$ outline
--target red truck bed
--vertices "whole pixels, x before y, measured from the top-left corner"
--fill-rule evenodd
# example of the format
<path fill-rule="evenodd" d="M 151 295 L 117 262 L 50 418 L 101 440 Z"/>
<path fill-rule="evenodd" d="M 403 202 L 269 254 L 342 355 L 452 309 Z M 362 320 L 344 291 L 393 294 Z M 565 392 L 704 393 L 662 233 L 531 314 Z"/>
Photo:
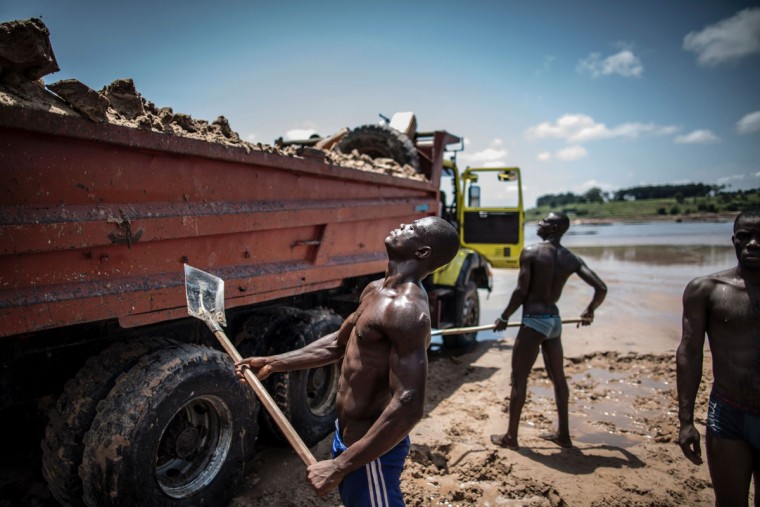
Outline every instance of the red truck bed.
<path fill-rule="evenodd" d="M 182 263 L 215 273 L 226 281 L 226 307 L 235 307 L 338 286 L 344 278 L 382 272 L 387 264 L 383 238 L 400 223 L 437 212 L 438 171 L 430 169 L 431 181 L 420 181 L 333 165 L 321 159 L 255 151 L 110 124 L 100 124 L 79 118 L 23 108 L 0 106 L 0 336 L 114 318 L 127 327 L 186 316 Z"/>

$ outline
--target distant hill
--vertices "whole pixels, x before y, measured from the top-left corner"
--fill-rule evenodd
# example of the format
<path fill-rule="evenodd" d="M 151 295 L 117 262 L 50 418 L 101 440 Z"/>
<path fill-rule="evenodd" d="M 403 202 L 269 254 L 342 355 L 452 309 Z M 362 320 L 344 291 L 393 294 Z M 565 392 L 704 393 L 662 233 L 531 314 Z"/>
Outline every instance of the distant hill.
<path fill-rule="evenodd" d="M 571 219 L 596 220 L 678 219 L 685 220 L 697 220 L 730 219 L 748 206 L 760 206 L 760 189 L 727 193 L 719 193 L 710 196 L 692 197 L 677 196 L 664 198 L 625 200 L 605 200 L 590 202 L 553 202 L 539 199 L 540 206 L 525 211 L 526 221 L 538 220 L 551 211 L 562 211 L 568 214 Z"/>

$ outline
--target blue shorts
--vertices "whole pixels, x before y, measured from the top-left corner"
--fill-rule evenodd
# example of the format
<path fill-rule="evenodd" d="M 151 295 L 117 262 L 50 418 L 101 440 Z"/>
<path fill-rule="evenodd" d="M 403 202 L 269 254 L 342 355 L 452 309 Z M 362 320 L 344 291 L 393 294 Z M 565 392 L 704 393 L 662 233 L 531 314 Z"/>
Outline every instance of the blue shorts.
<path fill-rule="evenodd" d="M 404 507 L 404 501 L 400 486 L 400 478 L 406 457 L 409 453 L 410 445 L 410 440 L 407 435 L 402 441 L 384 455 L 349 474 L 342 480 L 339 486 L 340 499 L 345 507 Z M 332 448 L 332 458 L 337 457 L 348 448 L 342 442 L 337 421 Z"/>
<path fill-rule="evenodd" d="M 760 410 L 753 410 L 731 401 L 713 391 L 710 395 L 706 427 L 708 433 L 711 437 L 732 440 L 745 440 L 754 450 L 760 450 Z"/>
<path fill-rule="evenodd" d="M 561 316 L 548 314 L 544 315 L 534 315 L 524 314 L 522 318 L 522 324 L 542 334 L 546 339 L 550 339 L 558 337 L 561 335 L 562 327 Z"/>

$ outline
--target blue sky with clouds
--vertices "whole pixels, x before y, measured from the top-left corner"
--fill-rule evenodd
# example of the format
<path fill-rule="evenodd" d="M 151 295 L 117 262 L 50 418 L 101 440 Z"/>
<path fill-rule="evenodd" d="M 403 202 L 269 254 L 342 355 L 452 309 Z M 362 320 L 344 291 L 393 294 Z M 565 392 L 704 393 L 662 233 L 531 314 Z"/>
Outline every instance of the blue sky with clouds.
<path fill-rule="evenodd" d="M 405 1 L 177 1 L 3 0 L 0 4 L 0 21 L 41 17 L 49 29 L 60 71 L 45 78 L 48 83 L 73 77 L 97 90 L 119 78 L 131 77 L 145 99 L 203 120 L 226 115 L 233 129 L 248 140 L 271 144 L 276 137 L 298 137 L 315 132 L 326 136 L 342 127 L 374 122 L 397 111 L 415 111 L 420 130 L 445 129 L 466 139 L 466 148 L 457 160 L 473 166 L 517 165 L 523 169 L 527 205 L 533 206 L 538 195 L 565 192 L 583 193 L 594 185 L 608 191 L 639 185 L 693 182 L 730 185 L 732 189 L 760 188 L 760 2 L 691 0 L 639 1 Z"/>

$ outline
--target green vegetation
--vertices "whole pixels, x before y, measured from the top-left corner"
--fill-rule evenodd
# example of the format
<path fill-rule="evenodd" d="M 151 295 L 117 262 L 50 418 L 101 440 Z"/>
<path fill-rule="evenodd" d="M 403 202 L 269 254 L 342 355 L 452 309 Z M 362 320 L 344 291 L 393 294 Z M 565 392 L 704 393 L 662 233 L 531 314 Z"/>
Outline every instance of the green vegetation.
<path fill-rule="evenodd" d="M 551 211 L 564 211 L 572 218 L 594 219 L 659 218 L 674 216 L 683 217 L 690 215 L 709 216 L 713 214 L 734 214 L 751 205 L 760 206 L 760 188 L 751 190 L 727 192 L 721 187 L 696 185 L 684 186 L 671 185 L 656 187 L 637 187 L 629 193 L 624 189 L 613 194 L 606 194 L 596 187 L 585 194 L 576 196 L 572 193 L 542 196 L 537 200 L 538 206 L 525 211 L 525 220 L 538 220 Z M 642 196 L 670 194 L 670 197 L 640 198 Z M 693 195 L 695 187 L 706 195 Z"/>

